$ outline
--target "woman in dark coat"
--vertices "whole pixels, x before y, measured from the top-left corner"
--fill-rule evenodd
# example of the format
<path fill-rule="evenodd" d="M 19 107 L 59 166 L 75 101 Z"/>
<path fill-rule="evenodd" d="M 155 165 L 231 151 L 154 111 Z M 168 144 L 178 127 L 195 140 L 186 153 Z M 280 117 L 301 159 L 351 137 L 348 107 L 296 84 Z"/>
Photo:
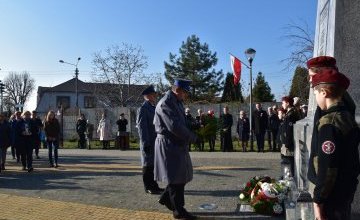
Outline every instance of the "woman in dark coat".
<path fill-rule="evenodd" d="M 55 167 L 58 167 L 58 151 L 59 145 L 60 129 L 60 125 L 58 121 L 55 117 L 55 115 L 54 111 L 49 111 L 47 115 L 46 119 L 44 123 L 44 128 L 46 139 L 47 144 L 48 152 L 50 167 L 54 167 L 53 159 L 52 154 L 52 149 L 54 149 L 54 153 Z"/>
<path fill-rule="evenodd" d="M 0 171 L 5 169 L 5 165 L 7 149 L 10 145 L 11 133 L 11 129 L 10 125 L 6 119 L 4 114 L 2 113 L 0 113 L 0 160 L 1 164 Z"/>
<path fill-rule="evenodd" d="M 245 152 L 246 152 L 246 148 L 248 147 L 249 136 L 250 130 L 250 125 L 249 120 L 244 111 L 240 111 L 240 115 L 237 122 L 237 132 L 240 142 L 241 140 L 242 151 Z"/>

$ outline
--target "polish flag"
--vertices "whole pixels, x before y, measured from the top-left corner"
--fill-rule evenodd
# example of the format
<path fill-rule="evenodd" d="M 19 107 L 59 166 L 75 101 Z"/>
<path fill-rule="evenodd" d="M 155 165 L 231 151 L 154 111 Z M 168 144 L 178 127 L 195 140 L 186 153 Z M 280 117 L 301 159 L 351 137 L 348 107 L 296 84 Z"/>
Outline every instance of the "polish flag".
<path fill-rule="evenodd" d="M 232 55 L 230 55 L 231 65 L 231 66 L 233 73 L 234 85 L 238 85 L 240 81 L 241 73 L 241 61 L 239 59 Z"/>

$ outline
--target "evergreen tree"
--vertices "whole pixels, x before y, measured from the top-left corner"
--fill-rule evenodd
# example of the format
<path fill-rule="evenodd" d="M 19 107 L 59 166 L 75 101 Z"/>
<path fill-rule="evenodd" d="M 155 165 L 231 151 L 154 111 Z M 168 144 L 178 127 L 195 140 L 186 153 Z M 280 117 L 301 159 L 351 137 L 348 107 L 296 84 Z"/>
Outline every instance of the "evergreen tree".
<path fill-rule="evenodd" d="M 306 102 L 308 100 L 310 88 L 310 85 L 307 78 L 308 74 L 308 70 L 306 68 L 299 66 L 295 69 L 295 70 L 289 95 L 293 97 L 298 97 L 304 102 Z"/>
<path fill-rule="evenodd" d="M 232 73 L 227 73 L 227 75 L 225 81 L 224 88 L 221 100 L 223 102 L 241 101 L 242 104 L 244 102 L 243 97 L 241 91 L 241 84 L 235 86 L 234 84 L 233 75 Z"/>
<path fill-rule="evenodd" d="M 271 94 L 271 89 L 267 82 L 266 82 L 264 77 L 262 73 L 260 72 L 259 72 L 256 79 L 253 89 L 253 101 L 256 102 L 271 102 L 274 100 L 274 96 L 275 95 Z"/>
<path fill-rule="evenodd" d="M 186 78 L 192 80 L 192 100 L 212 99 L 220 93 L 221 89 L 223 75 L 222 70 L 217 71 L 213 68 L 217 63 L 216 52 L 212 54 L 207 43 L 201 44 L 200 40 L 197 36 L 193 35 L 187 38 L 186 42 L 182 42 L 182 46 L 179 50 L 179 56 L 171 53 L 169 55 L 169 62 L 164 61 L 165 69 L 165 77 L 171 84 L 174 82 L 174 78 Z"/>

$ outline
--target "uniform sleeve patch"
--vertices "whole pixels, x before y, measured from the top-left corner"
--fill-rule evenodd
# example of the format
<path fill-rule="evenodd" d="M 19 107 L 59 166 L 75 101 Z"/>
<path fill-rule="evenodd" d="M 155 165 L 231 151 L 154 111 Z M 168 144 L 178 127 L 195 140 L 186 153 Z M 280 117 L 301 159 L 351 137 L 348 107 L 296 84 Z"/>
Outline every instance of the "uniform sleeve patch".
<path fill-rule="evenodd" d="M 334 153 L 335 152 L 335 148 L 336 148 L 334 143 L 331 141 L 325 141 L 322 145 L 322 150 L 324 153 L 329 155 L 330 154 Z"/>

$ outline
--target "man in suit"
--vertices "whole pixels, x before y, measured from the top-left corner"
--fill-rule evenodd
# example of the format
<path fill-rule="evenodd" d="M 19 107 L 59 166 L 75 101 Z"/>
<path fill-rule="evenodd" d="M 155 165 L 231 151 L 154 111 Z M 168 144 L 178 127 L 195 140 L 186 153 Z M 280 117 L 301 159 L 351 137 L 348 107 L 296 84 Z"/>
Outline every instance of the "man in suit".
<path fill-rule="evenodd" d="M 184 198 L 184 189 L 186 184 L 192 180 L 193 176 L 193 170 L 188 148 L 189 142 L 196 143 L 197 137 L 186 125 L 186 121 L 182 102 L 187 98 L 190 91 L 190 80 L 176 79 L 172 87 L 158 103 L 155 110 L 154 124 L 157 135 L 155 143 L 155 151 L 154 172 L 155 180 L 167 183 L 167 187 L 160 197 L 159 203 L 166 206 L 169 210 L 173 211 L 173 215 L 175 219 L 196 219 L 196 217 L 188 212 L 184 207 L 185 203 Z"/>
<path fill-rule="evenodd" d="M 160 194 L 163 190 L 159 188 L 159 187 L 156 181 L 154 181 L 154 148 L 156 136 L 155 128 L 153 122 L 155 112 L 155 108 L 157 95 L 153 86 L 151 85 L 145 89 L 142 93 L 145 101 L 144 102 L 137 112 L 137 117 L 136 122 L 140 139 L 140 143 L 141 159 L 143 175 L 143 180 L 145 192 L 151 194 Z"/>
<path fill-rule="evenodd" d="M 266 112 L 266 111 L 263 110 L 260 103 L 256 103 L 256 108 L 253 114 L 252 127 L 253 127 L 256 138 L 258 150 L 258 152 L 264 152 L 264 145 L 265 139 L 264 139 L 267 127 L 268 127 L 268 116 Z"/>

